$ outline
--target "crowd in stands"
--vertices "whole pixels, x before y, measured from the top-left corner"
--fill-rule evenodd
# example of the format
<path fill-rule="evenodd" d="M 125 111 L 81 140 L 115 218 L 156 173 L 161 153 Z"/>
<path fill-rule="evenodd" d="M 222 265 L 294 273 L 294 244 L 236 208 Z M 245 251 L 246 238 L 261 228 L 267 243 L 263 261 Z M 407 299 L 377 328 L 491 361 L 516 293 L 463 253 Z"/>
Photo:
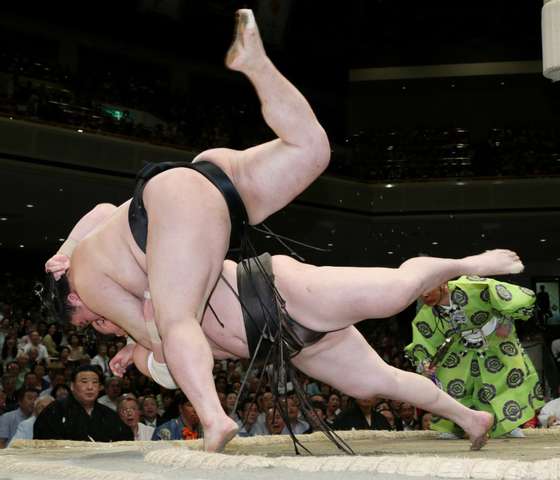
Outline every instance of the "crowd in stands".
<path fill-rule="evenodd" d="M 485 139 L 474 141 L 468 129 L 462 128 L 437 129 L 393 130 L 360 132 L 345 139 L 344 145 L 334 150 L 331 168 L 331 173 L 368 180 L 396 180 L 438 178 L 504 177 L 515 177 L 553 175 L 560 173 L 560 145 L 557 129 L 521 128 L 495 128 L 488 132 Z"/>
<path fill-rule="evenodd" d="M 0 53 L 0 114 L 7 116 L 80 129 L 85 132 L 114 135 L 152 143 L 194 150 L 227 145 L 240 149 L 262 141 L 271 134 L 262 128 L 258 106 L 238 95 L 226 97 L 223 91 L 214 92 L 210 98 L 199 94 L 194 98 L 185 94 L 171 95 L 168 81 L 165 75 L 151 75 L 138 67 L 136 76 L 129 72 L 119 74 L 116 64 L 115 70 L 89 68 L 85 72 L 72 74 L 53 62 L 33 58 L 29 55 Z"/>
<path fill-rule="evenodd" d="M 114 376 L 110 368 L 111 358 L 127 344 L 124 337 L 101 336 L 91 328 L 79 331 L 69 324 L 61 326 L 43 310 L 38 296 L 33 295 L 33 282 L 7 275 L 0 282 L 0 439 L 0 448 L 17 439 L 68 439 L 91 441 L 195 439 L 200 437 L 202 433 L 196 412 L 186 397 L 178 390 L 166 390 L 131 366 L 122 378 Z M 304 415 L 298 397 L 290 388 L 280 400 L 288 415 L 284 419 L 276 407 L 267 369 L 248 372 L 245 386 L 241 389 L 247 366 L 245 361 L 216 361 L 214 371 L 216 389 L 225 411 L 240 424 L 239 436 L 287 434 L 289 429 L 296 433 L 310 433 L 320 428 L 320 419 L 337 430 L 367 429 L 396 430 L 429 429 L 431 413 L 419 411 L 409 404 L 381 398 L 355 399 L 302 374 L 298 377 L 312 411 Z M 403 355 L 405 336 L 401 334 L 396 321 L 375 320 L 362 332 L 384 360 L 400 368 L 412 369 Z M 560 403 L 553 399 L 532 422 L 531 426 L 554 427 L 560 423 Z"/>
<path fill-rule="evenodd" d="M 72 74 L 50 60 L 34 59 L 31 53 L 20 54 L 0 52 L 0 114 L 80 129 L 85 132 L 116 135 L 162 145 L 197 150 L 221 146 L 245 148 L 272 138 L 272 133 L 263 125 L 256 100 L 241 89 L 233 91 L 193 84 L 196 94 L 172 94 L 168 71 L 132 65 L 120 66 L 118 60 L 85 55 L 87 61 L 79 72 Z M 528 128 L 496 128 L 488 132 L 484 139 L 473 140 L 467 128 L 430 129 L 411 130 L 395 129 L 380 131 L 361 131 L 339 141 L 333 140 L 333 154 L 328 173 L 369 181 L 444 178 L 551 175 L 560 174 L 560 146 L 556 129 Z M 151 115 L 149 123 L 143 115 L 143 111 Z M 198 84 L 209 83 L 201 79 Z"/>

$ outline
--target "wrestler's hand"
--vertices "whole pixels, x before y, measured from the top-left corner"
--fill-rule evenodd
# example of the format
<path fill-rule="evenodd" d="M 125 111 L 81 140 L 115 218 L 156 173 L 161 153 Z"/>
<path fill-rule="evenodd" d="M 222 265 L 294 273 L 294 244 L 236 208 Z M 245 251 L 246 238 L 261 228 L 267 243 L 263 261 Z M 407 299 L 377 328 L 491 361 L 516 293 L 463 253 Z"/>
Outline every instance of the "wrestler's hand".
<path fill-rule="evenodd" d="M 133 362 L 133 357 L 134 349 L 136 345 L 132 343 L 127 345 L 114 355 L 109 364 L 111 370 L 115 375 L 122 378 L 127 369 Z"/>
<path fill-rule="evenodd" d="M 52 273 L 54 277 L 57 281 L 62 277 L 70 267 L 70 259 L 67 255 L 57 253 L 46 262 L 45 267 L 45 271 L 48 273 Z"/>

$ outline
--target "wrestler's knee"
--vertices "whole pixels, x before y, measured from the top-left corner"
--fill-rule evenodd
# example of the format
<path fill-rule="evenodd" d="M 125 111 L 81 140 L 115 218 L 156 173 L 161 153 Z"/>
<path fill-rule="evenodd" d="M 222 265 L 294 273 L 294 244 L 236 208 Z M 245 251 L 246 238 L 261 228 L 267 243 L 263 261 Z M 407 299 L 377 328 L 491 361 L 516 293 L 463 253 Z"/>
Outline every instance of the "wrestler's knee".
<path fill-rule="evenodd" d="M 327 135 L 323 127 L 319 124 L 318 124 L 311 146 L 315 156 L 318 163 L 325 168 L 327 167 L 330 161 L 331 151 L 330 143 Z"/>

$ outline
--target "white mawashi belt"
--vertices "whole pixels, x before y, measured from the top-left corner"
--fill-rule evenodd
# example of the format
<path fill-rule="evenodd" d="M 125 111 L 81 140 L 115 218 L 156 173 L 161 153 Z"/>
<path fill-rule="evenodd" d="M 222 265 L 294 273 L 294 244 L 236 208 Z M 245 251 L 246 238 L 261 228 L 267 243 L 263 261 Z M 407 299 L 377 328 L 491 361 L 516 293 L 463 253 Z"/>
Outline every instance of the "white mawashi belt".
<path fill-rule="evenodd" d="M 494 317 L 479 329 L 468 330 L 461 332 L 462 337 L 466 343 L 476 343 L 483 342 L 485 338 L 492 334 L 496 329 L 498 325 L 498 318 L 494 316 Z"/>

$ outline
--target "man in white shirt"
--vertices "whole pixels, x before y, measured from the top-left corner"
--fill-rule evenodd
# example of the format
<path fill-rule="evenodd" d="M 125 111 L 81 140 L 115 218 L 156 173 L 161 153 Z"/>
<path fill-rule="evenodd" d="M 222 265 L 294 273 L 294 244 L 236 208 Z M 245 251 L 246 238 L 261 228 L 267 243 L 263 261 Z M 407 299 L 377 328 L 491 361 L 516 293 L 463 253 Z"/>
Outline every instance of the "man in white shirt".
<path fill-rule="evenodd" d="M 4 413 L 0 418 L 0 448 L 5 448 L 11 440 L 16 432 L 18 425 L 32 414 L 35 402 L 38 396 L 37 390 L 23 388 L 18 393 L 19 409 Z"/>
<path fill-rule="evenodd" d="M 248 399 L 243 402 L 242 409 L 242 417 L 238 422 L 240 429 L 237 436 L 244 437 L 248 437 L 260 435 L 267 435 L 268 433 L 265 426 L 261 425 L 257 420 L 259 413 L 257 405 L 253 400 Z"/>
<path fill-rule="evenodd" d="M 35 348 L 38 350 L 38 355 L 36 361 L 38 363 L 48 360 L 48 352 L 46 348 L 42 343 L 42 338 L 37 330 L 33 330 L 28 334 L 29 342 L 22 348 L 23 352 L 29 355 L 30 351 Z"/>
<path fill-rule="evenodd" d="M 151 440 L 155 428 L 146 425 L 140 422 L 140 407 L 137 399 L 129 394 L 119 398 L 118 403 L 117 412 L 124 423 L 130 427 L 133 432 L 135 441 L 144 441 Z"/>
<path fill-rule="evenodd" d="M 98 351 L 97 355 L 95 355 L 91 361 L 91 365 L 96 365 L 100 367 L 105 378 L 109 377 L 112 375 L 111 371 L 109 367 L 109 358 L 107 354 L 107 343 L 99 343 L 98 347 Z"/>
<path fill-rule="evenodd" d="M 286 401 L 287 413 L 288 418 L 292 432 L 297 435 L 305 433 L 310 430 L 310 425 L 305 421 L 300 418 L 300 411 L 299 406 L 296 402 L 292 397 L 288 397 Z M 282 434 L 288 434 L 289 430 L 288 425 L 286 425 L 283 430 Z"/>
<path fill-rule="evenodd" d="M 113 411 L 117 412 L 117 403 L 122 391 L 121 387 L 122 383 L 121 379 L 117 377 L 111 377 L 105 381 L 105 390 L 106 394 L 97 399 L 97 402 L 112 409 Z"/>
<path fill-rule="evenodd" d="M 15 440 L 22 439 L 30 440 L 33 439 L 33 427 L 35 423 L 36 419 L 39 415 L 48 405 L 54 401 L 53 397 L 49 395 L 45 395 L 37 400 L 35 403 L 33 414 L 25 420 L 21 421 L 17 427 L 16 431 L 9 443 L 8 447 L 12 446 L 12 444 Z"/>

